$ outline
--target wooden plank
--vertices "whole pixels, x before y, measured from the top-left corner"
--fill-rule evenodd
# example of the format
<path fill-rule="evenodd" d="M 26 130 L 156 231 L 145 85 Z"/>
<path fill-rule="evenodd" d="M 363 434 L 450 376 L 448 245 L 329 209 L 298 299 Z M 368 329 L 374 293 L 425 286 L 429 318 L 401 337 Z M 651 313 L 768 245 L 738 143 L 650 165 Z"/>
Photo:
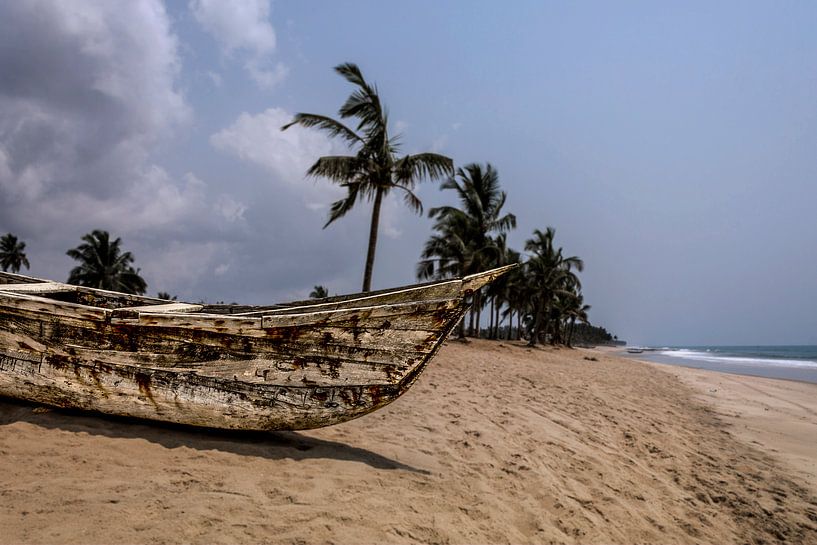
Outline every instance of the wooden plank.
<path fill-rule="evenodd" d="M 33 283 L 50 282 L 47 280 L 41 279 L 24 275 L 0 271 L 0 285 L 6 284 L 27 283 Z"/>
<path fill-rule="evenodd" d="M 41 315 L 49 315 L 62 318 L 72 318 L 78 320 L 106 320 L 109 316 L 111 311 L 107 309 L 92 307 L 84 305 L 60 301 L 29 294 L 4 292 L 0 289 L 0 307 L 32 312 Z"/>
<path fill-rule="evenodd" d="M 253 311 L 237 314 L 245 316 L 296 314 L 315 312 L 351 309 L 376 306 L 387 304 L 397 304 L 428 300 L 451 299 L 459 296 L 460 280 L 438 282 L 433 284 L 378 292 L 328 298 L 324 299 L 263 307 Z"/>
<path fill-rule="evenodd" d="M 461 303 L 456 299 L 440 299 L 438 300 L 394 304 L 371 307 L 365 307 L 300 313 L 296 314 L 281 314 L 277 313 L 266 315 L 262 318 L 262 327 L 266 329 L 276 327 L 287 327 L 309 325 L 336 325 L 344 324 L 354 326 L 366 322 L 372 323 L 376 322 L 389 323 L 384 329 L 397 328 L 401 322 L 411 322 L 410 328 L 414 329 L 417 325 L 415 317 L 422 323 L 437 326 L 438 317 L 458 307 Z"/>
<path fill-rule="evenodd" d="M 62 283 L 52 282 L 37 282 L 33 283 L 0 284 L 0 291 L 35 294 L 53 293 L 76 292 L 78 287 Z"/>
<path fill-rule="evenodd" d="M 513 264 L 467 276 L 462 279 L 462 290 L 463 294 L 467 295 L 476 291 L 495 280 L 499 277 L 516 268 L 520 265 L 518 264 Z"/>
<path fill-rule="evenodd" d="M 169 313 L 171 314 L 197 312 L 203 308 L 203 305 L 178 302 L 165 303 L 121 308 L 113 310 L 112 319 L 132 319 L 139 318 L 142 313 L 155 313 L 162 314 Z"/>

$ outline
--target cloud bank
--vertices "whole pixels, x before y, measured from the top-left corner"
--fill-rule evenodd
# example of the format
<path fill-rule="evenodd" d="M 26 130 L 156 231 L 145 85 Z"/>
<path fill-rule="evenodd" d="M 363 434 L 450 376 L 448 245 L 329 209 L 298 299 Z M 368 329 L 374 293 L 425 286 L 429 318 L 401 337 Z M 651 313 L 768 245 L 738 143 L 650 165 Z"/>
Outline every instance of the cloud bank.
<path fill-rule="evenodd" d="M 180 68 L 177 42 L 162 2 L 148 0 L 121 4 L 102 1 L 77 3 L 13 2 L 0 5 L 0 101 L 0 232 L 12 231 L 30 239 L 29 254 L 39 274 L 61 279 L 70 265 L 65 250 L 78 244 L 80 235 L 98 227 L 124 237 L 127 249 L 133 249 L 153 289 L 177 281 L 184 271 L 163 265 L 179 255 L 178 240 L 185 239 L 186 260 L 201 272 L 223 244 L 225 229 L 235 229 L 242 219 L 245 207 L 227 195 L 211 195 L 206 184 L 191 173 L 177 180 L 151 158 L 156 148 L 189 122 L 193 114 L 177 84 Z"/>

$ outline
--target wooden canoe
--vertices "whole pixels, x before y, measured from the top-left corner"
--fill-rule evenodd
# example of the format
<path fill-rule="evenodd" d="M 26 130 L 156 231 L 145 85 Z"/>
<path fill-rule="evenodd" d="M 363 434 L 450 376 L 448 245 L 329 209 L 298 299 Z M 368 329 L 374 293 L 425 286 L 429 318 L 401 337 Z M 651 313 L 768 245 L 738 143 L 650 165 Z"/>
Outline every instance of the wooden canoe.
<path fill-rule="evenodd" d="M 256 430 L 311 429 L 350 420 L 385 406 L 408 390 L 468 309 L 471 294 L 513 267 L 505 267 L 461 278 L 375 292 L 271 306 L 216 305 L 180 303 L 71 285 L 0 272 L 0 395 L 56 406 L 205 427 Z"/>

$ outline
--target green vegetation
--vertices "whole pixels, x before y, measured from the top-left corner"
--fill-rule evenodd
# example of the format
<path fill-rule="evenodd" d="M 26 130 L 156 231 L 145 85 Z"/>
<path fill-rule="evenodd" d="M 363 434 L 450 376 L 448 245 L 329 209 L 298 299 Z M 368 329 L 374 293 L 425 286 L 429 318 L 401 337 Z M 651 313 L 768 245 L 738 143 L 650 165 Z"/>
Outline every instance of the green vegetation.
<path fill-rule="evenodd" d="M 531 325 L 529 345 L 533 346 L 541 339 L 547 338 L 549 332 L 553 343 L 560 341 L 562 337 L 560 323 L 564 315 L 563 310 L 569 307 L 581 294 L 581 285 L 577 275 L 572 270 L 583 271 L 583 261 L 576 256 L 564 257 L 561 246 L 557 249 L 554 245 L 555 229 L 548 227 L 545 232 L 535 230 L 532 238 L 526 241 L 525 250 L 531 254 L 525 265 L 528 276 L 525 288 L 529 294 L 531 318 Z"/>
<path fill-rule="evenodd" d="M 282 130 L 295 125 L 322 130 L 333 138 L 339 138 L 354 151 L 354 155 L 320 157 L 307 172 L 308 177 L 324 177 L 348 190 L 346 197 L 332 204 L 325 227 L 346 214 L 359 200 L 373 201 L 372 215 L 363 285 L 363 292 L 370 290 L 382 199 L 393 189 L 401 189 L 406 204 L 415 211 L 422 212 L 422 203 L 412 191 L 418 180 L 448 177 L 440 186 L 443 191 L 454 191 L 458 205 L 432 208 L 427 215 L 434 221 L 432 234 L 423 247 L 416 271 L 418 279 L 441 279 L 458 277 L 509 264 L 521 264 L 518 268 L 473 295 L 471 314 L 463 319 L 458 330 L 459 338 L 472 337 L 527 339 L 530 346 L 543 342 L 571 345 L 576 339 L 586 343 L 589 338 L 588 306 L 584 302 L 579 276 L 585 264 L 579 257 L 565 255 L 563 249 L 555 244 L 555 228 L 535 229 L 532 237 L 525 242 L 525 255 L 507 246 L 507 233 L 516 227 L 516 216 L 503 210 L 508 195 L 500 189 L 498 172 L 491 164 L 471 163 L 454 171 L 452 159 L 429 152 L 398 157 L 398 137 L 389 137 L 387 115 L 375 86 L 369 84 L 355 64 L 347 63 L 335 67 L 335 71 L 356 88 L 339 110 L 340 118 L 358 120 L 354 131 L 339 121 L 322 115 L 299 113 Z M 488 329 L 482 327 L 482 311 L 488 307 Z M 310 297 L 322 297 L 326 294 L 316 286 Z"/>
<path fill-rule="evenodd" d="M 77 247 L 66 252 L 68 256 L 80 262 L 78 266 L 72 269 L 67 282 L 71 284 L 134 294 L 144 294 L 147 288 L 146 282 L 139 274 L 139 269 L 132 268 L 133 258 L 131 252 L 121 252 L 121 239 L 117 238 L 111 241 L 108 231 L 95 230 L 82 237 L 83 243 Z"/>
<path fill-rule="evenodd" d="M 596 345 L 624 345 L 625 343 L 609 333 L 605 328 L 584 323 L 582 324 L 576 324 L 573 336 L 573 344 L 581 346 Z"/>
<path fill-rule="evenodd" d="M 453 163 L 450 158 L 434 153 L 422 153 L 398 157 L 399 135 L 390 137 L 388 133 L 388 117 L 375 86 L 367 83 L 356 64 L 346 63 L 335 67 L 335 71 L 356 88 L 339 110 L 340 119 L 358 119 L 354 130 L 334 119 L 319 114 L 297 113 L 292 122 L 281 128 L 285 130 L 294 125 L 317 128 L 327 133 L 330 137 L 343 139 L 344 143 L 356 150 L 353 156 L 321 156 L 306 174 L 312 177 L 323 177 L 347 189 L 346 197 L 333 203 L 324 228 L 351 210 L 359 200 L 373 201 L 369 238 L 362 291 L 370 292 L 382 201 L 394 188 L 402 191 L 405 204 L 418 213 L 422 213 L 422 203 L 413 191 L 417 181 L 426 178 L 433 180 L 442 178 L 453 173 Z"/>
<path fill-rule="evenodd" d="M 312 299 L 321 299 L 325 298 L 329 296 L 328 289 L 321 285 L 316 285 L 310 293 L 309 296 Z"/>
<path fill-rule="evenodd" d="M 418 279 L 459 277 L 492 268 L 517 263 L 522 265 L 473 295 L 471 314 L 460 324 L 459 337 L 473 336 L 494 339 L 527 339 L 530 347 L 542 342 L 571 345 L 574 337 L 587 341 L 586 329 L 577 326 L 587 325 L 590 306 L 585 304 L 578 275 L 583 270 L 584 262 L 576 256 L 566 256 L 563 249 L 555 244 L 555 229 L 549 226 L 544 232 L 537 229 L 525 245 L 526 256 L 507 246 L 507 232 L 516 227 L 516 216 L 502 211 L 507 195 L 500 188 L 498 173 L 491 165 L 470 164 L 457 170 L 456 175 L 442 184 L 441 189 L 455 191 L 459 206 L 444 206 L 429 210 L 429 217 L 434 220 L 433 233 L 424 246 L 417 268 Z M 481 312 L 489 306 L 488 329 L 482 327 Z"/>
<path fill-rule="evenodd" d="M 19 241 L 17 237 L 10 233 L 8 233 L 0 238 L 0 267 L 4 271 L 10 271 L 13 273 L 18 273 L 23 265 L 29 270 L 30 264 L 25 253 L 25 242 Z"/>
<path fill-rule="evenodd" d="M 497 171 L 489 164 L 484 167 L 476 163 L 457 169 L 456 175 L 441 184 L 441 190 L 454 190 L 461 208 L 446 206 L 434 208 L 429 211 L 429 217 L 436 220 L 433 228 L 437 233 L 428 240 L 423 250 L 417 269 L 417 274 L 420 279 L 464 276 L 497 266 L 507 258 L 507 251 L 504 247 L 504 232 L 516 227 L 516 217 L 512 214 L 501 215 L 507 193 L 500 191 Z M 474 311 L 470 315 L 469 332 L 479 334 L 477 330 L 483 306 L 483 294 L 480 290 L 474 297 Z M 460 337 L 465 337 L 464 320 L 460 330 Z"/>

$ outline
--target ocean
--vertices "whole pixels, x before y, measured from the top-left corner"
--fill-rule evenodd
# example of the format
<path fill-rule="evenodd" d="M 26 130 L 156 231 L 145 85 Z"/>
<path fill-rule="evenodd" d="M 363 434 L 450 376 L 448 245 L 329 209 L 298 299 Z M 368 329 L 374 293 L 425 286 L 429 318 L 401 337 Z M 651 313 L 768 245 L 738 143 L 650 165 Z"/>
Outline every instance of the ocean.
<path fill-rule="evenodd" d="M 629 357 L 634 357 L 662 363 L 705 369 L 737 374 L 803 381 L 817 383 L 817 345 L 787 346 L 698 346 L 650 347 L 641 354 L 625 354 Z"/>

